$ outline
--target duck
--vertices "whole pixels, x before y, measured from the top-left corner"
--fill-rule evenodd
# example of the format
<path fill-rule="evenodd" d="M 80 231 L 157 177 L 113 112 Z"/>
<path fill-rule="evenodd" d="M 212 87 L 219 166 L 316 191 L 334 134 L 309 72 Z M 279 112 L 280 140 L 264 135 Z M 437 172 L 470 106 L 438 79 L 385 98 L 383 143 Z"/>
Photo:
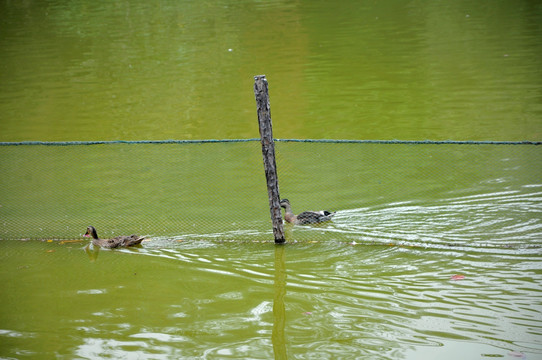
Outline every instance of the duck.
<path fill-rule="evenodd" d="M 299 214 L 297 216 L 293 214 L 290 203 L 288 199 L 282 199 L 280 202 L 280 206 L 285 209 L 284 218 L 286 222 L 298 225 L 316 224 L 328 221 L 335 215 L 335 212 L 331 212 L 326 210 L 320 211 L 306 211 Z"/>
<path fill-rule="evenodd" d="M 88 226 L 86 233 L 82 236 L 87 237 L 92 237 L 92 245 L 98 246 L 106 248 L 110 248 L 127 247 L 138 245 L 145 239 L 137 235 L 123 236 L 119 236 L 114 238 L 108 239 L 101 239 L 98 237 L 96 229 L 92 226 Z"/>

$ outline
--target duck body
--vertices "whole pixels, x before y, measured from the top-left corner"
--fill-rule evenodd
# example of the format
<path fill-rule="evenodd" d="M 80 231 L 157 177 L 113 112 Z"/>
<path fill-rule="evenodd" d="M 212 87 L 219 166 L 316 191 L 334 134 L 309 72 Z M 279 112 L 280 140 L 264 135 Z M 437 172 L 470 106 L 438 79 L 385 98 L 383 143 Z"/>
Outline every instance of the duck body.
<path fill-rule="evenodd" d="M 282 199 L 280 202 L 280 206 L 285 209 L 284 218 L 286 222 L 298 225 L 316 224 L 328 221 L 335 215 L 335 212 L 331 212 L 326 210 L 320 211 L 306 211 L 299 214 L 295 216 L 291 208 L 291 205 L 288 199 Z"/>
<path fill-rule="evenodd" d="M 144 238 L 134 234 L 129 236 L 119 236 L 114 238 L 108 239 L 101 239 L 98 237 L 96 229 L 92 226 L 87 226 L 87 232 L 82 236 L 88 237 L 92 237 L 92 245 L 98 246 L 106 248 L 110 248 L 127 247 L 138 245 L 144 240 Z"/>

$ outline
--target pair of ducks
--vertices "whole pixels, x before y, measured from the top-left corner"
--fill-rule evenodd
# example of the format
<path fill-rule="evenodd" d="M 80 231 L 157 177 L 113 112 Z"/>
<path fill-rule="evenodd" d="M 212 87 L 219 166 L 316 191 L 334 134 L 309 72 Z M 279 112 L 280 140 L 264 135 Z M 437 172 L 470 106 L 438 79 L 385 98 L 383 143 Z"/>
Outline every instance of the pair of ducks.
<path fill-rule="evenodd" d="M 292 212 L 291 205 L 288 199 L 282 199 L 280 202 L 280 206 L 285 209 L 284 218 L 286 222 L 298 225 L 303 225 L 316 224 L 328 221 L 335 215 L 335 212 L 330 212 L 326 210 L 322 211 L 306 211 L 296 215 Z M 92 241 L 93 245 L 108 248 L 128 247 L 138 245 L 144 240 L 144 238 L 136 235 L 125 236 L 121 236 L 109 239 L 101 239 L 98 237 L 96 229 L 92 226 L 87 226 L 87 232 L 83 235 L 86 237 L 93 237 Z"/>

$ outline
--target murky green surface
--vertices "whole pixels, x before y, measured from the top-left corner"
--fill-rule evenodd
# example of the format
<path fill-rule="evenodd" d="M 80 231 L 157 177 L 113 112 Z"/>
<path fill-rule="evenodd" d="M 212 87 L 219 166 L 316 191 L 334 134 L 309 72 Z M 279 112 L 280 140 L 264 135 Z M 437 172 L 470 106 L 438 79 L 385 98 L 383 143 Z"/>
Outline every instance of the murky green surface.
<path fill-rule="evenodd" d="M 541 154 L 537 145 L 457 145 L 277 143 L 277 162 L 282 196 L 289 198 L 296 212 L 311 209 L 338 210 L 332 222 L 318 226 L 286 226 L 287 245 L 273 245 L 258 142 L 195 144 L 127 144 L 52 146 L 2 146 L 0 151 L 4 160 L 0 179 L 2 238 L 31 238 L 31 240 L 0 240 L 0 281 L 2 285 L 0 320 L 0 356 L 8 358 L 206 358 L 289 358 L 454 359 L 460 356 L 475 358 L 538 358 L 542 353 L 542 288 L 542 227 Z M 139 249 L 95 251 L 80 237 L 90 223 L 105 237 L 136 232 L 149 236 Z"/>
<path fill-rule="evenodd" d="M 0 140 L 71 140 L 251 138 L 257 134 L 252 76 L 265 73 L 270 83 L 271 101 L 276 138 L 537 140 L 541 139 L 542 95 L 541 39 L 542 8 L 538 2 L 509 0 L 489 1 L 344 1 L 340 4 L 327 1 L 159 1 L 152 3 L 145 1 L 36 1 L 16 2 L 4 0 L 1 4 L 0 57 Z"/>
<path fill-rule="evenodd" d="M 286 226 L 287 245 L 273 245 L 259 142 L 191 144 L 112 144 L 85 146 L 0 146 L 0 358 L 118 359 L 270 359 L 536 359 L 542 357 L 542 172 L 542 156 L 538 145 L 459 145 L 276 143 L 281 195 L 290 199 L 295 210 L 338 210 L 333 222 L 314 227 Z M 244 138 L 258 137 L 252 75 L 267 74 L 276 138 L 515 140 L 541 140 L 542 97 L 541 68 L 542 7 L 530 1 L 386 1 L 372 2 L 275 1 L 121 2 L 0 1 L 0 141 L 39 141 Z M 95 225 L 103 238 L 136 232 L 149 238 L 137 249 L 96 251 L 81 236 L 87 225 Z"/>
<path fill-rule="evenodd" d="M 540 250 L 357 245 L 330 239 L 317 243 L 291 243 L 282 247 L 267 243 L 188 241 L 157 246 L 147 242 L 138 250 L 112 251 L 103 250 L 88 257 L 80 244 L 0 241 L 2 262 L 1 275 L 3 284 L 1 322 L 2 357 L 19 358 L 142 358 L 146 359 L 193 358 L 288 358 L 453 359 L 458 357 L 514 359 L 518 353 L 534 360 L 541 355 Z M 455 273 L 465 275 L 463 280 L 450 280 Z"/>

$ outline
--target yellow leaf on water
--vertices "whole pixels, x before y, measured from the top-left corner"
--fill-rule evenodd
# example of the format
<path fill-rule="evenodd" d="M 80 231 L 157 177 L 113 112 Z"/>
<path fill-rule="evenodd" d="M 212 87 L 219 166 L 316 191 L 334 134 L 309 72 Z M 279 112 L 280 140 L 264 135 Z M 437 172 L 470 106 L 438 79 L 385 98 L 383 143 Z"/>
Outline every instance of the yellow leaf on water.
<path fill-rule="evenodd" d="M 81 239 L 76 239 L 74 240 L 63 240 L 58 243 L 62 245 L 64 244 L 69 243 L 78 243 L 86 241 Z"/>
<path fill-rule="evenodd" d="M 50 239 L 46 241 L 49 242 L 49 243 L 54 241 L 51 239 Z"/>
<path fill-rule="evenodd" d="M 55 250 L 46 250 L 46 252 L 50 253 L 55 252 Z"/>

